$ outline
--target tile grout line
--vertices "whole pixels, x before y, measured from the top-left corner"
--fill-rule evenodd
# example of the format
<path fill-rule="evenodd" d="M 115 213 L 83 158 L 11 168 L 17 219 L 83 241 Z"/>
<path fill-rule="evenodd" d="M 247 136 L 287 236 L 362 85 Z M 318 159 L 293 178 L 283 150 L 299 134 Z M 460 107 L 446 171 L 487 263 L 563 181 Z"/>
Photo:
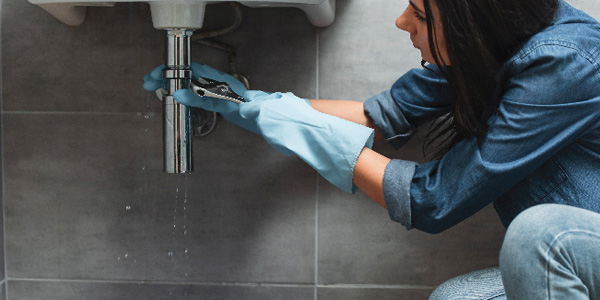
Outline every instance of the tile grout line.
<path fill-rule="evenodd" d="M 6 111 L 2 110 L 2 115 L 45 115 L 43 114 L 50 115 L 122 115 L 137 114 L 141 116 L 142 112 L 133 111 L 129 112 L 111 112 L 81 111 Z"/>
<path fill-rule="evenodd" d="M 314 245 L 315 243 L 314 274 L 314 300 L 318 300 L 318 271 L 319 273 L 318 264 L 318 254 L 319 246 L 318 242 L 319 236 L 319 177 L 318 172 L 315 176 L 315 238 Z M 316 56 L 315 73 L 315 95 L 316 99 L 320 99 L 320 79 L 319 75 L 320 71 L 320 30 L 318 27 L 315 31 L 315 52 Z"/>
<path fill-rule="evenodd" d="M 4 284 L 4 298 L 8 300 L 8 285 L 7 258 L 6 235 L 6 210 L 5 185 L 4 162 L 3 140 L 4 142 L 4 118 L 0 117 L 0 174 L 1 178 L 0 183 L 0 192 L 2 212 L 2 249 L 3 253 L 2 257 L 3 263 L 3 270 L 4 275 L 0 284 L 0 285 Z M 3 97 L 3 78 L 1 70 L 2 70 L 2 52 L 0 48 L 0 113 L 4 114 Z M 0 0 L 0 16 L 2 13 L 3 2 L 4 1 Z"/>
<path fill-rule="evenodd" d="M 98 284 L 137 284 L 160 285 L 183 285 L 206 286 L 240 287 L 274 287 L 301 288 L 312 287 L 313 283 L 285 283 L 263 282 L 215 282 L 193 281 L 176 281 L 154 280 L 121 280 L 99 279 L 71 279 L 49 278 L 7 278 L 6 281 L 38 282 L 53 283 L 59 283 L 63 282 L 65 283 Z"/>
<path fill-rule="evenodd" d="M 89 279 L 69 279 L 47 278 L 7 278 L 1 282 L 18 281 L 27 282 L 66 283 L 108 284 L 121 284 L 176 285 L 210 286 L 233 287 L 264 287 L 287 288 L 305 288 L 315 286 L 319 288 L 332 289 L 385 289 L 408 290 L 434 290 L 436 286 L 419 285 L 367 284 L 327 284 L 297 283 L 284 283 L 262 282 L 207 282 L 195 281 L 185 282 L 153 280 L 111 280 Z"/>

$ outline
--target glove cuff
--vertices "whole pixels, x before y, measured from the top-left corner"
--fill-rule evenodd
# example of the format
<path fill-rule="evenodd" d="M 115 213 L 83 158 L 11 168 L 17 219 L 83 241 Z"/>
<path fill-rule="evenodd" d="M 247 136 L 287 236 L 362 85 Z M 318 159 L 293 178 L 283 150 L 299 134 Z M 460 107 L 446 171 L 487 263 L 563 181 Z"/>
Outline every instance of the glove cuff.
<path fill-rule="evenodd" d="M 333 134 L 333 138 L 331 142 L 335 147 L 331 156 L 340 158 L 335 163 L 332 169 L 317 170 L 323 177 L 340 189 L 349 193 L 354 194 L 358 188 L 353 182 L 353 174 L 358 158 L 365 147 L 372 148 L 374 139 L 374 130 L 366 126 L 332 116 L 328 119 L 338 119 L 333 121 L 336 125 L 337 130 Z"/>

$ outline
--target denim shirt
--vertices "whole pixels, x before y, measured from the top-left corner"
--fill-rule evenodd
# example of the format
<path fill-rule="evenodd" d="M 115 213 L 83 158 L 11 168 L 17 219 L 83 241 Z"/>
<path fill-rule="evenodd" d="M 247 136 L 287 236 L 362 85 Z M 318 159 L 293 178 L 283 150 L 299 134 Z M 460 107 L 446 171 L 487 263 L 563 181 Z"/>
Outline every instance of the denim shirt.
<path fill-rule="evenodd" d="M 522 210 L 541 203 L 557 203 L 571 205 L 600 213 L 600 23 L 561 0 L 553 23 L 530 39 L 504 64 L 499 73 L 495 98 L 499 107 L 488 120 L 489 128 L 486 135 L 479 139 L 471 138 L 461 141 L 439 160 L 421 164 L 395 159 L 387 165 L 384 177 L 384 195 L 390 218 L 408 227 L 434 233 L 450 228 L 493 202 L 502 222 L 506 227 Z M 388 90 L 367 100 L 364 108 L 387 141 L 397 148 L 403 145 L 412 135 L 418 126 L 448 113 L 455 98 L 435 67 L 430 64 L 429 69 L 414 69 L 405 74 Z"/>

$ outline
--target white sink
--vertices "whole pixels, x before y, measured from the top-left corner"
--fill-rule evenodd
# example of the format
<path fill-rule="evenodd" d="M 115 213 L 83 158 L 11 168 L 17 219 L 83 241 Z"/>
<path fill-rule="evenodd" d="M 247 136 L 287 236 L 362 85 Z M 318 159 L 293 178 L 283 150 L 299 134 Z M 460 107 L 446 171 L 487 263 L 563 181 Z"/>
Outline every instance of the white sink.
<path fill-rule="evenodd" d="M 145 2 L 150 4 L 154 27 L 158 29 L 168 29 L 177 28 L 198 29 L 202 27 L 206 4 L 212 3 L 225 2 L 223 1 L 189 0 L 117 0 L 108 2 L 96 0 L 28 0 L 30 3 L 38 5 L 64 23 L 71 26 L 76 26 L 81 24 L 85 20 L 86 6 L 102 6 L 109 7 L 114 6 L 116 2 Z M 296 7 L 302 9 L 306 14 L 309 20 L 314 26 L 323 27 L 329 26 L 334 20 L 335 16 L 335 0 L 265 0 L 261 1 L 251 0 L 237 0 L 242 4 L 249 7 Z"/>

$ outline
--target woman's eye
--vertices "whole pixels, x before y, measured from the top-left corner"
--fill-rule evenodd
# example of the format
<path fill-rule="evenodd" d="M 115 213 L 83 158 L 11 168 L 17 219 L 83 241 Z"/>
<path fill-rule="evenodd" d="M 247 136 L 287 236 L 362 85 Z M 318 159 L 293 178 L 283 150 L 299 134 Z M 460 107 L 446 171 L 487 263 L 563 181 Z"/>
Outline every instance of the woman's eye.
<path fill-rule="evenodd" d="M 417 19 L 418 20 L 423 22 L 426 21 L 426 18 L 422 16 L 417 12 L 414 12 L 414 14 Z"/>

